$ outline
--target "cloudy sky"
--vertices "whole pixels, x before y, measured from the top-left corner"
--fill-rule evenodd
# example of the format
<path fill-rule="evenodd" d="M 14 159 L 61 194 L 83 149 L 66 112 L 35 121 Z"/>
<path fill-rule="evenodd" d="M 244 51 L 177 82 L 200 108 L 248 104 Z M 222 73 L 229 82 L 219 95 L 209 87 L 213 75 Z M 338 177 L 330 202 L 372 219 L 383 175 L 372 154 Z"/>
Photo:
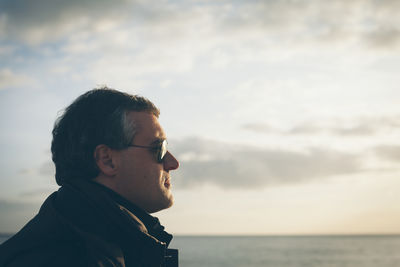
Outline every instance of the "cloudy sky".
<path fill-rule="evenodd" d="M 161 110 L 160 120 L 169 138 L 170 149 L 181 162 L 181 168 L 173 174 L 175 205 L 170 209 L 156 214 L 171 232 L 178 234 L 283 234 L 400 233 L 400 227 L 400 87 L 400 15 L 400 2 L 393 0 L 339 0 L 193 1 L 82 0 L 78 1 L 44 0 L 0 0 L 0 186 L 0 232 L 14 232 L 24 225 L 36 212 L 47 195 L 57 189 L 50 152 L 51 130 L 59 112 L 84 91 L 103 85 L 150 98 Z"/>

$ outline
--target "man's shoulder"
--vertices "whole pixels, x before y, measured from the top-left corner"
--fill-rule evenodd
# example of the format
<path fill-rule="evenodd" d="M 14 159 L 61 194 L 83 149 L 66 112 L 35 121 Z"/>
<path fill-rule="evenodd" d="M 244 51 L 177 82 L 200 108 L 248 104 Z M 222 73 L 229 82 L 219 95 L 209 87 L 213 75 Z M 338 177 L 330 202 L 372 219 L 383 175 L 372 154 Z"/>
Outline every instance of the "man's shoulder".
<path fill-rule="evenodd" d="M 23 249 L 17 251 L 13 251 L 4 243 L 5 247 L 0 249 L 0 266 L 9 267 L 36 266 L 87 266 L 85 251 L 80 247 L 78 243 L 68 242 L 50 242 L 46 244 L 41 244 L 37 246 Z"/>
<path fill-rule="evenodd" d="M 48 233 L 40 232 L 36 232 L 36 224 L 30 225 L 35 218 L 23 228 L 23 229 L 4 243 L 0 245 L 0 267 L 7 267 L 38 266 L 87 266 L 91 265 L 102 266 L 106 263 L 106 266 L 124 266 L 123 253 L 119 247 L 102 239 L 97 236 L 84 232 L 74 232 L 67 229 L 62 229 L 58 232 L 50 228 Z"/>
<path fill-rule="evenodd" d="M 75 232 L 67 222 L 60 217 L 55 210 L 52 201 L 55 195 L 56 194 L 51 194 L 42 205 L 38 214 L 31 219 L 24 227 L 7 241 L 0 246 L 12 246 L 26 247 L 45 246 L 48 244 L 61 244 L 70 243 L 77 240 Z"/>
<path fill-rule="evenodd" d="M 48 264 L 53 260 L 61 259 L 70 260 L 74 260 L 74 255 L 78 256 L 83 253 L 79 245 L 79 239 L 72 229 L 67 226 L 52 212 L 51 201 L 51 195 L 42 206 L 39 213 L 31 220 L 17 233 L 9 239 L 0 245 L 0 266 L 39 266 Z M 59 266 L 58 263 L 53 266 Z"/>
<path fill-rule="evenodd" d="M 92 264 L 101 266 L 105 264 L 108 266 L 124 266 L 123 255 L 122 251 L 119 246 L 111 242 L 99 235 L 85 231 L 63 216 L 57 209 L 53 201 L 54 195 L 48 198 L 43 204 L 38 214 L 30 221 L 16 234 L 0 245 L 0 266 L 14 267 L 21 266 L 86 266 Z"/>

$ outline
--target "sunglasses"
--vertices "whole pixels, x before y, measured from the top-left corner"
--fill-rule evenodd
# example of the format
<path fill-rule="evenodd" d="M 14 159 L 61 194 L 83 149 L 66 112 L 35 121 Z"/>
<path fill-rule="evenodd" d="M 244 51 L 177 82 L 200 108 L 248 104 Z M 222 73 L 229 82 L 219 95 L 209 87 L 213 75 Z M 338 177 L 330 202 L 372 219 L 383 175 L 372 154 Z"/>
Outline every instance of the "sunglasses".
<path fill-rule="evenodd" d="M 158 163 L 162 163 L 165 155 L 166 155 L 167 151 L 167 140 L 163 140 L 159 145 L 155 146 L 148 146 L 132 145 L 128 145 L 128 147 L 132 147 L 145 148 L 149 149 L 155 153 L 156 157 Z"/>

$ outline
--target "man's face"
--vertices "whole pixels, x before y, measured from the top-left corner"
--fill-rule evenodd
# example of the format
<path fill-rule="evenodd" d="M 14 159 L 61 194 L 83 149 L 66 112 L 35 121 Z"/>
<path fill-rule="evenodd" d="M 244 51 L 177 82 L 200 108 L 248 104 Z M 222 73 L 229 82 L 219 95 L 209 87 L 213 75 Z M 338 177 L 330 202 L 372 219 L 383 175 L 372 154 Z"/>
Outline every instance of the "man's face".
<path fill-rule="evenodd" d="M 131 202 L 150 213 L 165 209 L 173 205 L 173 196 L 171 192 L 171 184 L 169 171 L 179 168 L 179 163 L 171 153 L 167 152 L 161 163 L 158 162 L 154 151 L 148 148 L 130 147 L 119 151 L 118 159 L 118 173 L 116 177 L 116 191 Z M 150 113 L 144 112 L 128 112 L 128 120 L 133 120 L 137 128 L 137 132 L 132 143 L 134 145 L 155 147 L 162 141 L 166 139 L 164 131 L 158 121 L 157 117 Z"/>

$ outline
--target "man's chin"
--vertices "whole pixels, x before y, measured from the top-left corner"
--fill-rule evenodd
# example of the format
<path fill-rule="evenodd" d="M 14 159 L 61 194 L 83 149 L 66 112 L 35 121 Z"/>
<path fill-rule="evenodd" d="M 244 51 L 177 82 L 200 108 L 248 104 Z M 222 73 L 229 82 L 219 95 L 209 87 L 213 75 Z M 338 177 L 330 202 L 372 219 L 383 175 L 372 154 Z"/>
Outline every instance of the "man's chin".
<path fill-rule="evenodd" d="M 173 206 L 174 202 L 174 200 L 173 196 L 171 192 L 169 192 L 169 195 L 167 199 L 166 200 L 165 204 L 166 204 L 164 208 L 164 209 L 171 208 L 169 207 Z"/>
<path fill-rule="evenodd" d="M 147 212 L 149 213 L 153 213 L 166 209 L 170 208 L 174 203 L 174 199 L 171 193 L 164 199 L 165 200 L 161 202 L 163 203 L 159 203 L 158 207 L 153 207 L 155 208 L 150 211 Z"/>

